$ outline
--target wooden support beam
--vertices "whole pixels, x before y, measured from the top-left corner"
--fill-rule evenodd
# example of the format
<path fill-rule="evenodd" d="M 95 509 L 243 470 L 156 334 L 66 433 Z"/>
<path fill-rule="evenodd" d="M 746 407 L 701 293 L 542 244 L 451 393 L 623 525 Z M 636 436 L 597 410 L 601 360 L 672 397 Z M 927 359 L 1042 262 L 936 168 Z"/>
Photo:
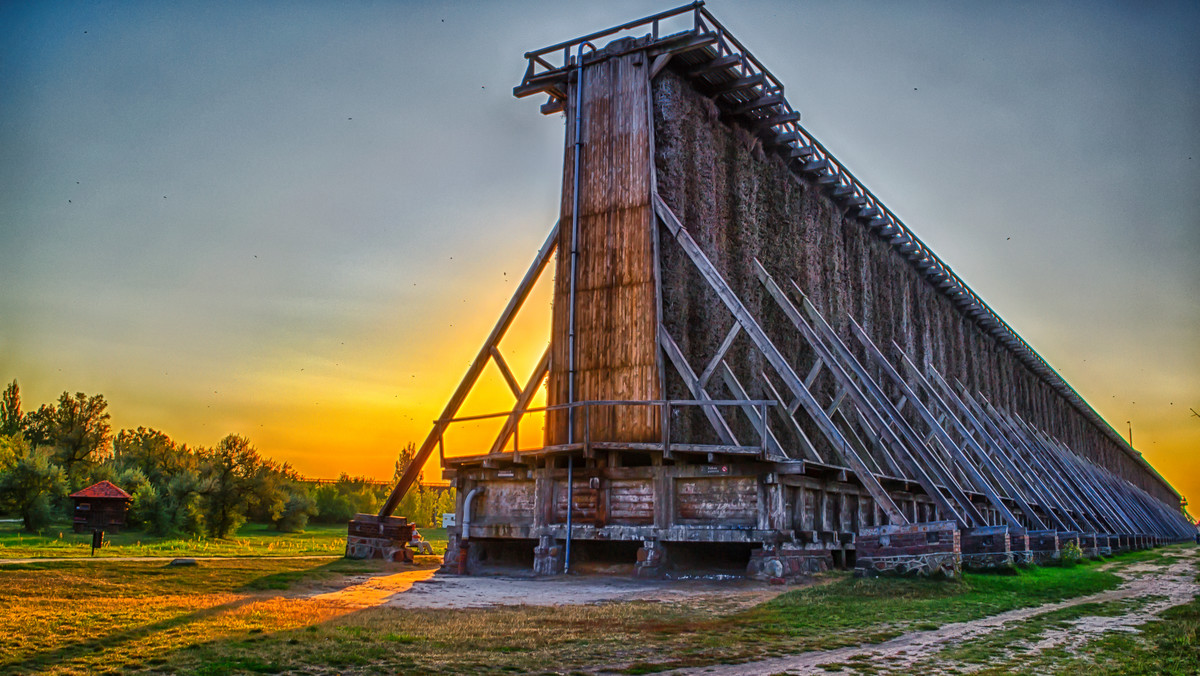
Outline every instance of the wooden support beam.
<path fill-rule="evenodd" d="M 522 393 L 521 387 L 518 383 L 514 375 L 499 351 L 498 346 L 492 345 L 490 348 L 490 353 L 494 362 L 495 362 L 503 377 L 515 396 L 519 399 Z"/>
<path fill-rule="evenodd" d="M 790 410 L 782 406 L 773 408 L 777 409 L 783 419 L 801 442 L 801 451 L 811 459 L 823 464 L 824 460 L 794 417 L 794 409 Z M 782 403 L 784 400 L 765 372 L 760 372 L 764 385 L 771 397 Z"/>
<path fill-rule="evenodd" d="M 815 154 L 816 150 L 811 146 L 803 145 L 805 146 L 792 146 L 785 152 L 789 160 L 801 159 L 807 161 L 807 159 Z"/>
<path fill-rule="evenodd" d="M 890 402 L 808 300 L 793 282 L 793 287 L 802 296 L 805 310 L 813 321 L 812 326 L 804 318 L 756 258 L 755 269 L 761 283 L 796 328 L 826 363 L 837 381 L 851 396 L 857 410 L 865 417 L 872 433 L 878 436 L 888 449 L 902 459 L 925 491 L 944 511 L 962 526 L 982 525 L 982 518 L 951 477 L 917 440 L 902 417 L 890 410 Z M 941 488 L 930 473 L 940 475 Z M 859 383 L 870 392 L 870 397 L 860 389 Z M 951 497 L 958 503 L 957 507 L 951 501 Z M 950 495 L 943 493 L 942 486 Z"/>
<path fill-rule="evenodd" d="M 649 78 L 652 79 L 656 77 L 668 64 L 673 57 L 673 53 L 665 53 L 657 56 L 651 65 L 649 73 Z"/>
<path fill-rule="evenodd" d="M 550 350 L 548 346 L 519 394 L 511 416 L 507 419 L 500 433 L 494 441 L 490 450 L 490 454 L 501 453 L 509 438 L 513 436 L 519 426 L 520 420 L 548 372 L 550 356 Z"/>
<path fill-rule="evenodd" d="M 906 400 L 923 421 L 930 432 L 951 455 L 957 464 L 977 487 L 983 491 L 989 501 L 1012 528 L 1025 528 L 1004 502 L 1002 497 L 965 454 L 962 447 L 953 441 L 939 420 L 949 421 L 969 445 L 975 458 L 983 464 L 995 478 L 999 473 L 988 453 L 971 439 L 967 431 L 919 373 L 912 371 L 912 363 L 904 353 L 900 351 L 904 364 L 910 367 L 910 375 L 926 388 L 926 394 L 940 409 L 943 415 L 937 419 L 925 404 L 886 359 L 855 320 L 851 317 L 852 332 L 866 350 L 868 355 L 882 371 L 904 394 Z M 1034 529 L 1041 530 L 1046 529 L 1018 491 L 1010 485 L 1001 484 L 1001 488 L 1018 501 L 1022 509 L 1033 522 Z"/>
<path fill-rule="evenodd" d="M 743 58 L 741 54 L 731 54 L 724 56 L 720 56 L 700 66 L 694 68 L 687 71 L 687 75 L 691 77 L 704 77 L 715 73 L 726 72 L 733 68 L 740 69 L 743 64 Z"/>
<path fill-rule="evenodd" d="M 741 77 L 731 81 L 717 84 L 712 86 L 710 89 L 712 96 L 723 96 L 742 92 L 757 87 L 766 85 L 766 79 L 764 75 L 760 73 L 751 76 Z"/>
<path fill-rule="evenodd" d="M 763 432 L 760 442 L 764 449 L 768 460 L 782 460 L 788 457 L 757 407 L 750 405 L 744 405 L 739 407 L 755 429 Z M 720 374 L 725 385 L 736 398 L 747 400 L 751 399 L 745 389 L 725 362 L 720 361 Z"/>
<path fill-rule="evenodd" d="M 720 345 L 716 353 L 700 375 L 698 379 L 699 386 L 702 388 L 706 387 L 708 381 L 721 363 L 725 355 L 732 345 L 741 329 L 741 325 L 735 322 Z"/>
<path fill-rule="evenodd" d="M 785 100 L 782 94 L 770 94 L 737 106 L 728 112 L 732 115 L 742 115 L 746 113 L 764 108 L 785 103 Z"/>
<path fill-rule="evenodd" d="M 664 327 L 660 327 L 661 346 L 668 358 L 673 364 L 694 399 L 701 401 L 711 401 L 712 397 L 707 392 L 699 383 L 698 379 L 688 362 L 682 351 Z M 715 406 L 701 406 L 702 410 L 723 444 L 730 446 L 740 446 L 724 417 Z"/>
<path fill-rule="evenodd" d="M 833 446 L 843 454 L 845 460 L 855 472 L 858 479 L 877 502 L 893 524 L 907 524 L 908 520 L 858 456 L 806 388 L 797 375 L 710 261 L 660 196 L 654 193 L 653 203 L 660 221 L 681 247 L 697 270 L 744 329 L 749 337 L 794 396 L 802 399 L 802 404 Z"/>
<path fill-rule="evenodd" d="M 1007 477 L 1010 482 L 1024 486 L 1025 492 L 1037 502 L 1059 530 L 1068 531 L 1080 530 L 1079 524 L 1065 522 L 1062 516 L 1055 512 L 1053 507 L 1058 506 L 1060 512 L 1064 511 L 1053 494 L 1037 478 L 1026 465 L 1023 469 L 1017 466 L 1018 454 L 1004 434 L 967 392 L 964 388 L 957 399 L 972 412 L 974 424 L 982 425 L 989 433 L 989 437 L 995 446 L 996 456 L 1007 471 Z M 935 383 L 942 389 L 953 394 L 944 378 L 931 365 L 927 369 Z M 1021 504 L 1022 510 L 1032 509 Z M 1045 530 L 1042 526 L 1036 530 Z"/>
<path fill-rule="evenodd" d="M 444 432 L 448 420 L 453 418 L 486 366 L 491 354 L 491 348 L 501 340 L 555 251 L 558 239 L 559 223 L 556 222 L 509 302 L 489 335 L 431 431 L 417 451 L 412 462 L 379 511 L 378 517 L 390 516 L 406 492 L 420 474 L 426 461 Z"/>
<path fill-rule="evenodd" d="M 767 127 L 774 127 L 791 122 L 798 122 L 801 118 L 801 113 L 793 110 L 785 113 L 773 114 L 755 121 Z"/>
<path fill-rule="evenodd" d="M 765 144 L 767 148 L 786 145 L 796 141 L 804 141 L 804 136 L 798 132 L 781 132 L 766 140 Z"/>

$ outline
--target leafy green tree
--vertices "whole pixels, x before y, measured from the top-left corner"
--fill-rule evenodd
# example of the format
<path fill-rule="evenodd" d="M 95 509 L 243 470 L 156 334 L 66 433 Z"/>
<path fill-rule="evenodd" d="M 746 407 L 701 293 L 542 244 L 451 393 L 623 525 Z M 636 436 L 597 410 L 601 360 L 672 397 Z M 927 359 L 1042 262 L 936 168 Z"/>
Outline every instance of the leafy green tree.
<path fill-rule="evenodd" d="M 163 485 L 172 477 L 187 469 L 195 469 L 197 464 L 195 455 L 186 446 L 177 446 L 173 440 L 163 432 L 151 428 L 139 427 L 135 429 L 121 429 L 113 443 L 113 464 L 122 470 L 135 468 L 140 470 L 149 480 L 157 486 Z"/>
<path fill-rule="evenodd" d="M 410 442 L 402 448 L 396 460 L 394 468 L 393 485 L 399 483 L 400 479 L 415 459 L 417 450 L 414 442 Z M 419 475 L 416 483 L 422 483 L 423 476 Z"/>
<path fill-rule="evenodd" d="M 130 494 L 132 499 L 126 514 L 127 524 L 135 527 L 139 526 L 148 527 L 159 514 L 158 492 L 153 484 L 139 468 L 131 467 L 112 474 L 109 480 Z"/>
<path fill-rule="evenodd" d="M 235 532 L 245 521 L 247 511 L 252 501 L 255 472 L 260 462 L 259 454 L 245 437 L 231 434 L 225 437 L 209 452 L 203 455 L 202 474 L 204 478 L 201 485 L 202 507 L 206 531 L 211 537 L 224 538 Z"/>
<path fill-rule="evenodd" d="M 9 435 L 0 435 L 0 475 L 12 466 L 20 456 L 24 455 L 28 449 L 28 443 L 21 434 L 11 434 Z"/>
<path fill-rule="evenodd" d="M 313 490 L 313 497 L 318 511 L 312 520 L 323 523 L 346 523 L 358 513 L 375 513 L 385 497 L 389 487 L 342 473 L 334 484 L 322 484 Z"/>
<path fill-rule="evenodd" d="M 442 517 L 445 513 L 454 513 L 456 510 L 456 489 L 452 488 L 440 492 L 434 507 L 434 527 L 441 527 Z"/>
<path fill-rule="evenodd" d="M 197 470 L 187 469 L 172 477 L 166 485 L 164 489 L 160 489 L 160 505 L 161 515 L 151 527 L 152 532 L 164 535 L 177 532 L 189 535 L 199 536 L 207 532 L 201 492 L 202 481 Z"/>
<path fill-rule="evenodd" d="M 443 490 L 416 484 L 406 494 L 397 507 L 396 514 L 404 516 L 420 528 L 440 527 L 442 515 L 446 512 L 455 512 L 455 494 L 453 489 Z"/>
<path fill-rule="evenodd" d="M 288 497 L 282 508 L 272 522 L 279 532 L 301 532 L 307 524 L 310 517 L 317 513 L 316 503 L 307 488 L 298 482 L 292 482 L 288 488 Z"/>
<path fill-rule="evenodd" d="M 76 466 L 87 461 L 101 460 L 108 449 L 110 438 L 110 416 L 107 412 L 107 404 L 102 395 L 87 396 L 81 392 L 72 397 L 68 392 L 63 392 L 57 404 L 44 404 L 36 411 L 25 415 L 25 436 L 34 447 L 46 446 L 51 447 L 55 463 L 66 469 L 69 475 L 76 476 Z"/>
<path fill-rule="evenodd" d="M 15 378 L 5 389 L 0 399 L 0 436 L 14 435 L 22 432 L 24 425 L 24 418 L 21 407 L 19 387 Z"/>
<path fill-rule="evenodd" d="M 66 495 L 68 486 L 64 469 L 54 463 L 52 455 L 47 449 L 39 448 L 30 449 L 27 442 L 19 437 L 9 435 L 7 443 L 12 457 L 7 466 L 0 471 L 0 508 L 20 514 L 25 530 L 38 531 L 50 523 L 55 513 L 55 503 Z"/>
<path fill-rule="evenodd" d="M 253 469 L 249 486 L 250 494 L 248 502 L 248 516 L 250 520 L 261 523 L 273 523 L 284 510 L 290 495 L 290 484 L 299 478 L 287 463 L 281 465 L 268 459 L 260 459 Z"/>

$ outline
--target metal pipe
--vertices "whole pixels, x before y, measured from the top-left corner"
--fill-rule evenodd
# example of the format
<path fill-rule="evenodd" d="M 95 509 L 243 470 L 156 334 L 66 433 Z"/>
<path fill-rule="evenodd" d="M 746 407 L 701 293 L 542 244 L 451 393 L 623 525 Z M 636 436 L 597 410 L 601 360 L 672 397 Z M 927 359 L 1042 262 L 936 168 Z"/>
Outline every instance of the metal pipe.
<path fill-rule="evenodd" d="M 573 403 L 575 398 L 575 355 L 576 273 L 578 257 L 580 168 L 583 142 L 581 137 L 583 76 L 582 58 L 584 46 L 589 46 L 594 53 L 595 47 L 589 42 L 583 42 L 578 45 L 576 60 L 576 100 L 573 112 L 574 121 L 573 170 L 572 206 L 572 223 L 568 315 L 568 367 L 567 404 Z M 574 411 L 570 409 L 568 413 L 567 428 L 567 443 L 574 443 Z"/>
<path fill-rule="evenodd" d="M 582 148 L 582 97 L 584 78 L 582 61 L 584 46 L 589 47 L 593 53 L 596 47 L 586 40 L 578 45 L 576 60 L 576 99 L 574 109 L 574 130 L 571 249 L 569 313 L 568 318 L 568 404 L 573 406 L 575 399 L 575 335 L 576 273 L 578 257 L 580 173 Z M 563 574 L 569 573 L 572 535 L 573 479 L 573 455 L 568 455 L 567 492 L 567 522 Z M 568 444 L 574 443 L 574 408 L 569 408 L 567 424 Z"/>
<path fill-rule="evenodd" d="M 570 560 L 572 533 L 573 490 L 573 455 L 568 455 L 568 462 L 567 487 L 567 529 L 564 552 L 564 561 L 563 574 L 569 573 L 570 567 Z"/>
<path fill-rule="evenodd" d="M 469 529 L 471 517 L 471 506 L 473 499 L 485 491 L 485 487 L 481 486 L 477 486 L 469 491 L 464 500 L 463 510 L 462 531 L 461 529 L 460 542 L 469 539 Z"/>

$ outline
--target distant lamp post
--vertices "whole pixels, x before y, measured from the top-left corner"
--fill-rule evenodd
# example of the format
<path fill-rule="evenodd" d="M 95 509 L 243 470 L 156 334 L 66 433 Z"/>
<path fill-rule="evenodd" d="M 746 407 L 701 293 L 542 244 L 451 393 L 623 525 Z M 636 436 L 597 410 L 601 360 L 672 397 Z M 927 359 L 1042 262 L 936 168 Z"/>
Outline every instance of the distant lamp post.
<path fill-rule="evenodd" d="M 1132 430 L 1131 421 L 1127 421 L 1128 429 L 1128 434 L 1129 444 L 1131 448 L 1133 447 L 1132 438 Z"/>

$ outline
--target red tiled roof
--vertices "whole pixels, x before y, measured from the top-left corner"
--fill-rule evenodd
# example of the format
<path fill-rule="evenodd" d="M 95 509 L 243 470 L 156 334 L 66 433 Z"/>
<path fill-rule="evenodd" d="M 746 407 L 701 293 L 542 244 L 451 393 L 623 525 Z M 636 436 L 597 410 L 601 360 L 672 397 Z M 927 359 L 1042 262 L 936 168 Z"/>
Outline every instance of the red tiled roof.
<path fill-rule="evenodd" d="M 108 480 L 104 480 L 70 495 L 71 498 L 114 498 L 131 499 L 130 495 Z"/>

